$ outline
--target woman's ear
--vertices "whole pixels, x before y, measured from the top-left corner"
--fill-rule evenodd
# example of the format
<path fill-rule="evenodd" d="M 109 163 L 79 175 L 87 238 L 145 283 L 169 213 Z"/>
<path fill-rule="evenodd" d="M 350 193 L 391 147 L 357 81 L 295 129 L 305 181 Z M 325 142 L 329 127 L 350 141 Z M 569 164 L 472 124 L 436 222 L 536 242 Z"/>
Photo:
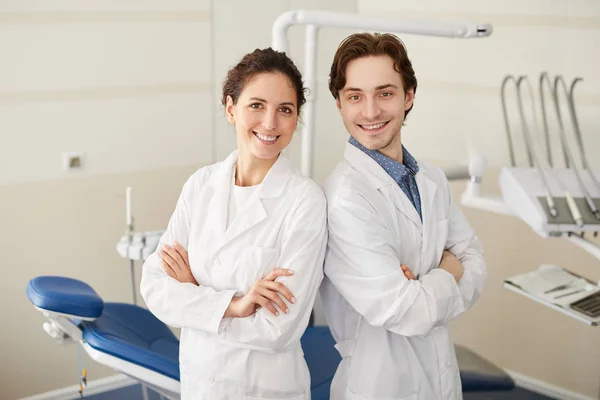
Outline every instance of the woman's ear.
<path fill-rule="evenodd" d="M 232 97 L 229 94 L 226 99 L 225 111 L 226 117 L 229 123 L 234 124 L 235 122 L 234 109 L 234 105 Z"/>

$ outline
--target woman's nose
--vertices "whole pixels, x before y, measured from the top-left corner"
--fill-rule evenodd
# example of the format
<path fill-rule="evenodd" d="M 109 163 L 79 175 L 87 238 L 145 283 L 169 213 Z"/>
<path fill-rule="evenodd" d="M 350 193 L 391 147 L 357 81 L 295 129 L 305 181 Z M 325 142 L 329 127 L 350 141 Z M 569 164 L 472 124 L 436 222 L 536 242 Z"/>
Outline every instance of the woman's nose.
<path fill-rule="evenodd" d="M 261 124 L 264 129 L 269 130 L 273 130 L 277 128 L 277 120 L 276 116 L 274 112 L 267 112 L 265 114 Z"/>

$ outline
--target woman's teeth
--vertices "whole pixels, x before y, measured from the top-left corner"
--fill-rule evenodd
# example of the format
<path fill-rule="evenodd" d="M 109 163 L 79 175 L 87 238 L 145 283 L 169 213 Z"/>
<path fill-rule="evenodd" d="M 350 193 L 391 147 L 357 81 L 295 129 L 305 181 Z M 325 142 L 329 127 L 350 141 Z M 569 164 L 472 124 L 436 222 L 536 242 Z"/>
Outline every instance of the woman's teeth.
<path fill-rule="evenodd" d="M 272 142 L 273 140 L 274 142 L 277 138 L 277 136 L 266 136 L 255 132 L 255 134 L 259 139 Z"/>

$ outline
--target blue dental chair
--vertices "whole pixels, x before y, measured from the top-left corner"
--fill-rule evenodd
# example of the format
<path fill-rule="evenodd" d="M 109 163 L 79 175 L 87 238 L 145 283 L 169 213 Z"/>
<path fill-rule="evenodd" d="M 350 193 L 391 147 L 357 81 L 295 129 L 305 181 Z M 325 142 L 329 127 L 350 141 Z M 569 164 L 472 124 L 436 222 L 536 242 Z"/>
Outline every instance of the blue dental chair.
<path fill-rule="evenodd" d="M 45 331 L 59 342 L 72 341 L 80 342 L 91 358 L 139 381 L 168 399 L 180 399 L 178 357 L 179 341 L 169 328 L 144 308 L 126 303 L 105 303 L 88 284 L 71 278 L 52 276 L 42 276 L 31 279 L 26 290 L 30 302 L 49 319 L 44 325 Z M 310 373 L 312 398 L 316 400 L 329 400 L 329 388 L 340 358 L 334 347 L 335 342 L 326 326 L 310 326 L 303 335 L 301 342 Z M 459 361 L 464 392 L 510 390 L 514 387 L 514 382 L 506 373 L 465 348 L 457 346 L 456 350 Z"/>

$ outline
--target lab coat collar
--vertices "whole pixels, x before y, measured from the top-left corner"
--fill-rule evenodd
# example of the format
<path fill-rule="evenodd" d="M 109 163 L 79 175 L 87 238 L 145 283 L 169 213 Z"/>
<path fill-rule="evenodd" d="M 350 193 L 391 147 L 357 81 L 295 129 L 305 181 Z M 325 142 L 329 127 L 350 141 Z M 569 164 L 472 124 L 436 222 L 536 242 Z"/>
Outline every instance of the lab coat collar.
<path fill-rule="evenodd" d="M 375 186 L 378 190 L 385 186 L 396 185 L 396 183 L 375 160 L 353 145 L 348 142 L 345 149 L 344 158 L 351 166 L 362 174 L 367 176 L 369 182 Z"/>
<path fill-rule="evenodd" d="M 282 154 L 281 153 L 261 183 L 258 187 L 258 193 L 260 198 L 266 199 L 280 196 L 287 184 L 292 170 L 292 162 Z M 234 171 L 235 164 L 238 158 L 238 151 L 234 150 L 223 162 L 212 176 L 208 183 L 211 186 L 219 188 L 223 185 L 230 187 L 231 180 L 233 179 L 232 175 Z"/>
<path fill-rule="evenodd" d="M 259 187 L 259 196 L 262 198 L 273 198 L 281 195 L 289 180 L 292 169 L 292 165 L 289 159 L 282 154 L 280 154 L 278 158 L 266 175 Z"/>
<path fill-rule="evenodd" d="M 278 158 L 268 172 L 258 188 L 259 198 L 272 198 L 281 195 L 289 180 L 292 169 L 292 164 L 284 155 L 280 154 Z M 238 158 L 238 152 L 236 149 L 226 158 L 211 177 L 207 183 L 208 185 L 218 189 L 224 190 L 226 186 L 227 196 L 229 193 L 232 178 L 233 180 L 234 167 Z"/>
<path fill-rule="evenodd" d="M 238 157 L 237 149 L 229 155 L 217 168 L 206 183 L 212 188 L 211 208 L 216 211 L 212 214 L 212 223 L 216 230 L 217 238 L 215 238 L 217 243 L 215 251 L 220 248 L 244 232 L 264 220 L 268 215 L 261 199 L 278 197 L 282 193 L 288 182 L 292 170 L 290 161 L 284 156 L 280 155 L 259 186 L 255 195 L 251 196 L 244 208 L 240 210 L 238 215 L 243 214 L 243 218 L 235 218 L 227 229 L 229 198 L 233 179 L 234 167 Z M 246 212 L 249 208 L 253 212 Z"/>
<path fill-rule="evenodd" d="M 418 189 L 420 193 L 423 221 L 422 219 L 423 232 L 422 230 L 423 240 L 422 252 L 425 253 L 431 248 L 433 235 L 434 234 L 433 230 L 436 223 L 436 213 L 434 201 L 438 184 L 432 179 L 433 173 L 426 164 L 422 163 L 420 164 L 420 172 L 415 176 Z"/>
<path fill-rule="evenodd" d="M 345 160 L 355 169 L 365 176 L 369 182 L 375 186 L 377 190 L 387 195 L 395 205 L 397 209 L 407 216 L 417 227 L 422 227 L 425 220 L 431 218 L 433 211 L 432 207 L 436 189 L 436 183 L 427 175 L 431 174 L 426 165 L 421 165 L 415 177 L 421 199 L 422 207 L 423 222 L 414 206 L 411 202 L 401 190 L 394 190 L 398 185 L 388 173 L 374 160 L 369 155 L 347 142 L 344 156 Z"/>
<path fill-rule="evenodd" d="M 421 163 L 419 171 L 422 173 L 417 173 L 415 176 L 418 188 L 420 193 L 426 193 L 426 196 L 421 196 L 422 203 L 432 207 L 434 200 L 436 191 L 438 186 L 435 181 L 432 177 L 433 173 L 427 165 L 428 164 Z"/>

